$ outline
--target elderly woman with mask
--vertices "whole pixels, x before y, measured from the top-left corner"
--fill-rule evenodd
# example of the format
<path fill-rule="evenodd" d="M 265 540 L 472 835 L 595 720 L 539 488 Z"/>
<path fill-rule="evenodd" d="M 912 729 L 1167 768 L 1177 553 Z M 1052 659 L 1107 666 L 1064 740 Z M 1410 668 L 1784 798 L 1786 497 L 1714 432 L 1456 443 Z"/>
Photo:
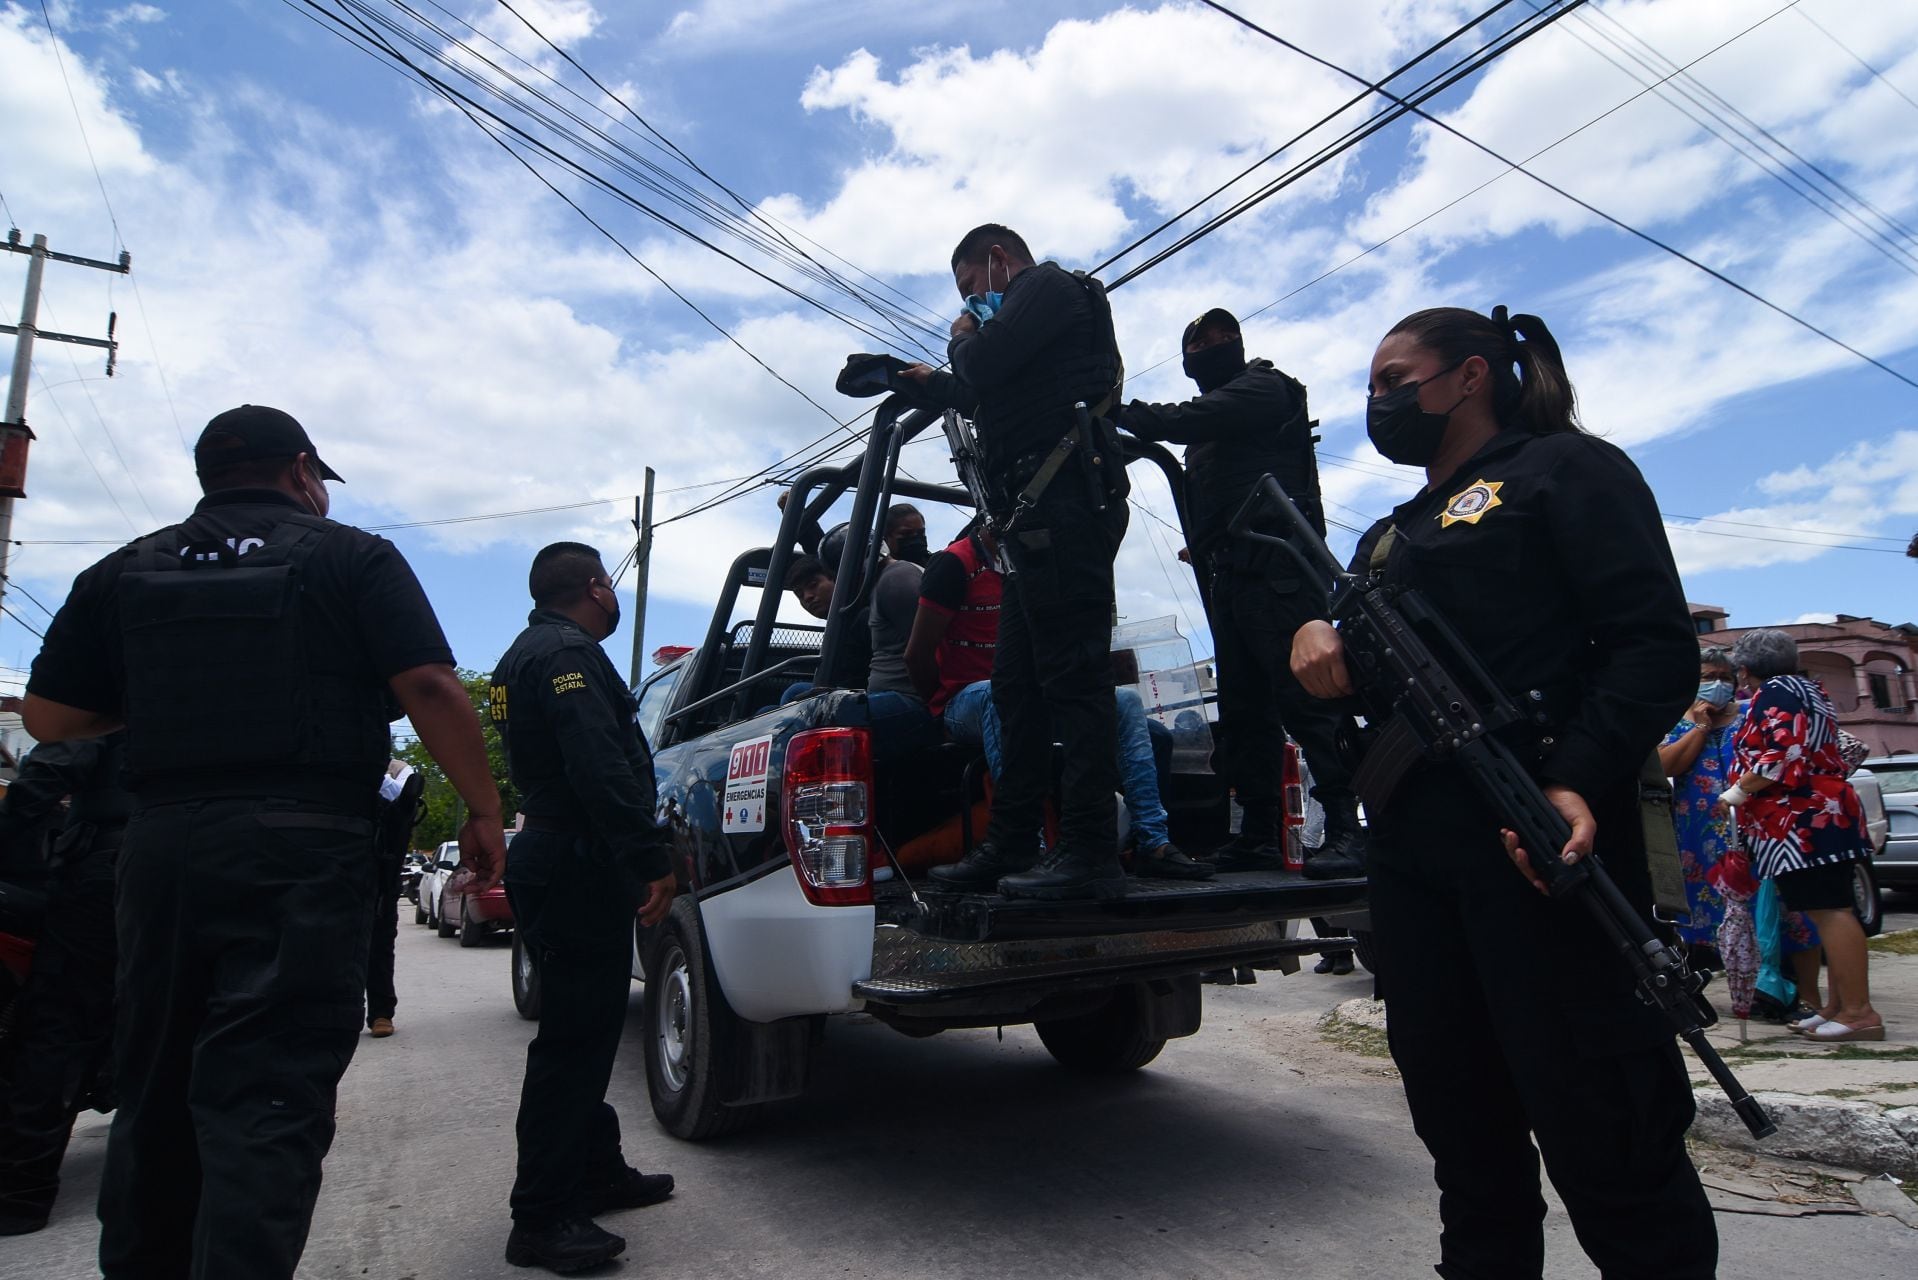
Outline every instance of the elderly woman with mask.
<path fill-rule="evenodd" d="M 1822 1042 L 1883 1041 L 1884 1021 L 1870 1003 L 1865 935 L 1853 911 L 1851 863 L 1871 856 L 1860 802 L 1846 778 L 1834 708 L 1819 682 L 1799 674 L 1796 642 L 1783 631 L 1761 628 L 1739 637 L 1730 654 L 1741 679 L 1756 691 L 1736 735 L 1735 782 L 1719 798 L 1737 811 L 1738 827 L 1758 876 L 1774 879 L 1787 908 L 1808 914 L 1818 928 L 1829 970 L 1829 992 L 1822 1009 L 1791 1025 L 1808 1038 Z"/>

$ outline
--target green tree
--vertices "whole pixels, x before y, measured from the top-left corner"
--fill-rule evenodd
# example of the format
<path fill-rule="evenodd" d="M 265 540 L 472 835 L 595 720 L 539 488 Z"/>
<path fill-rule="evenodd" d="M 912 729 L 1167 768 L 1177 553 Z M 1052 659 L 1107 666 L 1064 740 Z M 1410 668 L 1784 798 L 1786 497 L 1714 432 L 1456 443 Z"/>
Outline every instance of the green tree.
<path fill-rule="evenodd" d="M 441 767 L 433 760 L 423 744 L 416 739 L 397 749 L 396 756 L 411 765 L 425 780 L 423 816 L 412 837 L 414 847 L 429 850 L 456 837 L 465 809 Z M 503 741 L 488 714 L 490 675 L 461 668 L 459 674 L 479 719 L 493 776 L 500 792 L 503 813 L 509 822 L 518 809 L 519 797 L 510 780 Z"/>

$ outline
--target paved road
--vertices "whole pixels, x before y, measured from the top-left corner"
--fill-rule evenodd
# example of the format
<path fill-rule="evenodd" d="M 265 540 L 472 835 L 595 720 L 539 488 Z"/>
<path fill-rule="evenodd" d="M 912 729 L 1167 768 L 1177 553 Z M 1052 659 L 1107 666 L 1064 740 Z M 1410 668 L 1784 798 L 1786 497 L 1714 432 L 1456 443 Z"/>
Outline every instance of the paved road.
<path fill-rule="evenodd" d="M 704 1147 L 678 1143 L 654 1129 L 646 1101 L 635 989 L 633 1022 L 613 1084 L 635 1163 L 676 1173 L 681 1190 L 670 1204 L 605 1220 L 632 1241 L 627 1260 L 607 1273 L 664 1277 L 1100 1277 L 1427 1276 L 1436 1245 L 1435 1193 L 1388 1062 L 1333 1051 L 1311 1029 L 1321 1011 L 1370 989 L 1362 972 L 1351 978 L 1264 975 L 1256 987 L 1206 988 L 1207 1025 L 1136 1077 L 1088 1084 L 1058 1070 L 1028 1031 L 950 1033 L 916 1042 L 876 1025 L 835 1025 L 819 1057 L 812 1092 L 753 1132 Z M 407 1280 L 524 1275 L 502 1261 L 519 1074 L 530 1029 L 511 1009 L 504 946 L 465 951 L 414 926 L 402 902 L 399 1033 L 387 1041 L 363 1040 L 341 1094 L 340 1123 L 302 1276 Z M 1918 1235 L 1887 1218 L 1720 1216 L 1725 1277 L 1808 1275 L 1837 1280 L 1911 1276 Z M 89 1115 L 75 1141 L 55 1222 L 42 1234 L 0 1243 L 0 1274 L 49 1280 L 92 1275 L 93 1204 L 106 1121 Z M 1548 1221 L 1551 1277 L 1593 1277 L 1556 1200 Z M 1907 897 L 1892 927 L 1918 924 Z"/>

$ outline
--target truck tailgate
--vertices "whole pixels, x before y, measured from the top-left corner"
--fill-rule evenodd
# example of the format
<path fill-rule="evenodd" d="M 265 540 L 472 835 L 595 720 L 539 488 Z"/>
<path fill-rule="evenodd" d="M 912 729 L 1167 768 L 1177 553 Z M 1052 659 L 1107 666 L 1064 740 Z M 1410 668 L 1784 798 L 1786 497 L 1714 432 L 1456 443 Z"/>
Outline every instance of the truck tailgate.
<path fill-rule="evenodd" d="M 1173 930 L 1203 930 L 1262 922 L 1344 914 L 1364 909 L 1367 883 L 1362 879 L 1315 881 L 1289 871 L 1222 873 L 1210 881 L 1188 882 L 1128 876 L 1128 895 L 1121 900 L 1049 902 L 970 894 L 959 895 L 920 891 L 927 911 L 891 917 L 922 937 L 961 942 L 1100 936 Z"/>

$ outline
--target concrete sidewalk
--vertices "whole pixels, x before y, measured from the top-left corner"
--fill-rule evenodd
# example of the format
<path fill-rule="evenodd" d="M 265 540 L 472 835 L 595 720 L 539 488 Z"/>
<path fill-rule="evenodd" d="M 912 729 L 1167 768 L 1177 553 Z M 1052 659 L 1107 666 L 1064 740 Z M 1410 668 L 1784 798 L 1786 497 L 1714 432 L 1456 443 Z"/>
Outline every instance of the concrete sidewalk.
<path fill-rule="evenodd" d="M 1707 1035 L 1748 1090 L 1758 1097 L 1779 1127 L 1777 1135 L 1754 1142 L 1702 1066 L 1686 1052 L 1700 1107 L 1694 1133 L 1717 1144 L 1815 1161 L 1868 1173 L 1890 1173 L 1903 1178 L 1918 1178 L 1918 930 L 1905 930 L 1872 940 L 1870 979 L 1873 1003 L 1886 1022 L 1886 1040 L 1830 1045 L 1810 1041 L 1781 1026 L 1753 1022 L 1743 1030 L 1731 1016 L 1722 981 L 1707 988 L 1722 1019 Z"/>

